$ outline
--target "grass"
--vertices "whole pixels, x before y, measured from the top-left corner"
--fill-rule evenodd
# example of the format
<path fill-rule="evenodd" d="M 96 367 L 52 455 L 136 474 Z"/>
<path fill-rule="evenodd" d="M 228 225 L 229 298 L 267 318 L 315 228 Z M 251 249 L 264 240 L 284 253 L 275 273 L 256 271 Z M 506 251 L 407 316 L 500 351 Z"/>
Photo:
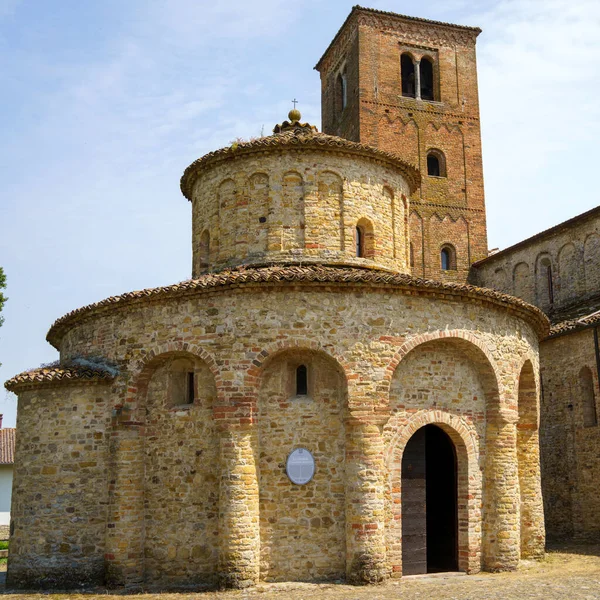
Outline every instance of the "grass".
<path fill-rule="evenodd" d="M 0 541 L 0 550 L 4 550 L 8 549 L 9 545 L 9 542 L 7 541 Z"/>

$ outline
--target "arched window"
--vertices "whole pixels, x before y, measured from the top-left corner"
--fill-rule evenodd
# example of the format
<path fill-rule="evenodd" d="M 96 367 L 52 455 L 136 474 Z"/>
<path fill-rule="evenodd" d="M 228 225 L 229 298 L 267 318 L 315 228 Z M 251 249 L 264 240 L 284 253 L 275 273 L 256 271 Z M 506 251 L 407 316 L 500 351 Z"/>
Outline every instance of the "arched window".
<path fill-rule="evenodd" d="M 583 411 L 583 423 L 585 427 L 597 426 L 598 423 L 594 391 L 593 377 L 591 370 L 587 367 L 583 367 L 580 372 L 580 379 L 581 395 Z"/>
<path fill-rule="evenodd" d="M 308 395 L 308 374 L 306 365 L 299 365 L 296 369 L 296 395 Z"/>
<path fill-rule="evenodd" d="M 336 109 L 338 113 L 343 112 L 347 105 L 347 76 L 345 70 L 338 73 L 336 80 L 336 91 L 335 95 L 336 101 Z"/>
<path fill-rule="evenodd" d="M 433 65 L 432 61 L 428 57 L 423 57 L 420 61 L 419 71 L 420 69 L 420 95 L 423 100 L 434 100 L 434 88 Z"/>
<path fill-rule="evenodd" d="M 546 267 L 546 274 L 548 289 L 548 297 L 551 304 L 554 302 L 553 279 L 552 276 L 552 268 L 550 264 L 549 263 Z"/>
<path fill-rule="evenodd" d="M 409 246 L 409 255 L 410 267 L 413 268 L 415 264 L 414 249 L 412 242 L 411 242 Z"/>
<path fill-rule="evenodd" d="M 412 56 L 405 52 L 401 57 L 401 82 L 402 96 L 414 98 L 416 96 L 415 81 L 415 68 Z"/>
<path fill-rule="evenodd" d="M 454 247 L 448 244 L 447 244 L 442 247 L 440 254 L 441 262 L 441 269 L 444 271 L 452 270 L 456 270 L 456 255 Z"/>
<path fill-rule="evenodd" d="M 200 252 L 200 269 L 208 269 L 209 265 L 210 249 L 210 233 L 206 230 L 201 234 L 199 247 Z"/>
<path fill-rule="evenodd" d="M 366 218 L 362 218 L 356 223 L 355 234 L 355 253 L 357 257 L 372 259 L 375 257 L 375 240 L 373 226 L 370 220 Z"/>
<path fill-rule="evenodd" d="M 357 225 L 356 228 L 355 238 L 356 240 L 356 257 L 365 257 L 365 235 L 363 227 Z"/>
<path fill-rule="evenodd" d="M 428 150 L 427 157 L 427 172 L 428 176 L 441 177 L 446 177 L 446 169 L 445 156 L 441 151 L 436 149 Z"/>

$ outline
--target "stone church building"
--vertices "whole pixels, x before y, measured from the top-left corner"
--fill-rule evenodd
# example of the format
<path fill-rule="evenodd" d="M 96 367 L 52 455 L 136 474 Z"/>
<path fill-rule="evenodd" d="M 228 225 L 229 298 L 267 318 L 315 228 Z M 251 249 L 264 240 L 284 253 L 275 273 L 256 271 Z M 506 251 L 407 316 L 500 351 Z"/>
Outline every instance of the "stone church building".
<path fill-rule="evenodd" d="M 188 166 L 180 185 L 192 208 L 193 278 L 177 285 L 122 294 L 71 312 L 53 323 L 46 339 L 60 352 L 60 364 L 20 374 L 5 384 L 19 395 L 8 584 L 17 587 L 93 584 L 178 586 L 207 584 L 246 588 L 260 581 L 345 579 L 354 583 L 374 583 L 404 575 L 441 571 L 512 570 L 521 559 L 543 556 L 546 534 L 599 535 L 600 502 L 592 487 L 600 474 L 597 413 L 599 353 L 595 309 L 600 290 L 598 209 L 488 258 L 475 55 L 476 39 L 481 30 L 355 7 L 316 66 L 322 80 L 322 134 L 295 110 L 271 135 L 211 152 Z"/>

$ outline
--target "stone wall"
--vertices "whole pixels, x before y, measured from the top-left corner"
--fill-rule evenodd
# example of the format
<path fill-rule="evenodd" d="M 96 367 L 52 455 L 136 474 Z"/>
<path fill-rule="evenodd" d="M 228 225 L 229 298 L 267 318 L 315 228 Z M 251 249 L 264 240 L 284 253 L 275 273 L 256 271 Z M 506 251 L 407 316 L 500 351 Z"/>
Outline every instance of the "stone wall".
<path fill-rule="evenodd" d="M 32 588 L 104 583 L 104 562 L 108 501 L 108 438 L 112 404 L 109 386 L 65 384 L 59 388 L 43 388 L 20 392 L 18 405 L 16 451 L 11 512 L 10 554 L 7 579 L 8 585 Z"/>
<path fill-rule="evenodd" d="M 337 364 L 325 354 L 305 351 L 284 352 L 274 357 L 263 372 L 258 402 L 260 515 L 261 557 L 261 577 L 267 580 L 308 580 L 338 579 L 345 577 L 345 426 L 346 388 L 345 379 Z M 305 448 L 312 453 L 318 466 L 310 485 L 291 485 L 285 470 L 287 455 L 296 448 Z M 307 366 L 308 375 L 308 394 L 296 395 L 296 368 L 301 365 Z"/>
<path fill-rule="evenodd" d="M 61 356 L 102 355 L 121 369 L 101 407 L 105 421 L 115 408 L 110 442 L 97 451 L 110 452 L 110 469 L 89 489 L 98 512 L 97 498 L 108 498 L 109 507 L 89 525 L 80 521 L 76 535 L 93 539 L 106 527 L 106 547 L 88 548 L 89 557 L 82 557 L 72 539 L 64 557 L 79 569 L 105 564 L 108 581 L 113 585 L 152 582 L 168 585 L 219 580 L 226 585 L 244 587 L 262 579 L 316 579 L 346 576 L 354 582 L 375 582 L 401 572 L 398 513 L 402 499 L 397 485 L 403 448 L 418 428 L 431 422 L 443 427 L 456 447 L 459 473 L 460 569 L 470 572 L 515 568 L 521 553 L 543 552 L 543 511 L 520 491 L 540 485 L 535 451 L 528 468 L 519 470 L 517 424 L 519 420 L 519 376 L 528 359 L 537 369 L 537 337 L 531 326 L 504 307 L 463 297 L 441 299 L 425 288 L 356 287 L 283 284 L 266 288 L 252 285 L 150 301 L 135 301 L 77 318 L 60 333 Z M 61 489 L 64 469 L 72 459 L 70 454 L 55 462 L 51 474 L 17 469 L 15 556 L 10 558 L 12 581 L 16 586 L 37 576 L 28 566 L 53 545 L 39 549 L 20 498 L 44 503 L 46 521 L 61 542 L 70 526 L 58 503 L 35 497 L 42 482 L 48 490 Z M 56 405 L 59 392 L 42 390 L 25 398 L 19 425 L 23 440 L 38 431 L 38 416 Z M 287 454 L 300 445 L 312 451 L 318 464 L 312 484 L 294 486 L 283 472 Z M 192 370 L 198 387 L 191 406 L 180 406 L 181 385 L 171 385 L 174 376 Z M 299 360 L 309 368 L 308 394 L 295 397 L 292 373 Z M 54 442 L 54 429 L 41 430 L 44 449 Z M 17 452 L 17 464 L 28 465 L 28 447 Z M 35 398 L 36 412 L 26 409 L 30 397 Z M 61 452 L 70 450 L 67 439 L 58 445 Z M 533 402 L 537 407 L 538 387 L 534 382 Z M 528 525 L 518 522 L 521 514 L 528 515 Z M 51 423 L 63 422 L 60 410 Z M 66 423 L 62 435 L 73 435 Z M 84 501 L 75 511 L 88 511 Z"/>
<path fill-rule="evenodd" d="M 212 413 L 216 395 L 214 377 L 205 363 L 197 359 L 181 359 L 177 353 L 162 357 L 148 368 L 152 372 L 147 391 L 146 404 L 147 414 L 144 451 L 145 455 L 144 509 L 145 517 L 144 550 L 145 582 L 178 585 L 214 582 L 218 560 L 219 467 L 219 444 Z M 180 388 L 173 379 L 182 374 L 193 373 L 195 388 L 191 405 L 182 401 Z"/>
<path fill-rule="evenodd" d="M 422 175 L 422 186 L 411 196 L 411 222 L 410 233 L 414 257 L 413 275 L 451 281 L 466 281 L 470 264 L 487 256 L 487 246 L 475 44 L 478 30 L 430 23 L 356 7 L 317 66 L 321 76 L 322 92 L 322 124 L 324 132 L 364 143 L 396 154 L 419 169 Z M 417 66 L 421 60 L 431 60 L 434 72 L 434 100 L 402 96 L 401 55 L 406 53 Z M 336 110 L 334 79 L 344 65 L 350 75 L 349 103 L 344 111 Z M 456 253 L 456 264 L 448 271 L 441 271 L 440 254 L 443 245 L 451 245 Z M 427 156 L 433 150 L 442 159 L 440 176 L 428 175 Z"/>
<path fill-rule="evenodd" d="M 481 472 L 484 468 L 485 444 L 486 406 L 494 402 L 493 391 L 484 389 L 485 379 L 482 375 L 479 362 L 469 357 L 467 348 L 461 340 L 443 339 L 426 343 L 416 348 L 401 361 L 393 376 L 390 391 L 390 419 L 385 426 L 384 435 L 388 447 L 395 445 L 397 435 L 410 421 L 416 412 L 426 414 L 433 409 L 452 415 L 461 426 L 461 432 L 468 431 L 468 437 L 454 442 L 458 454 L 459 478 L 459 527 L 463 537 L 458 540 L 460 561 L 458 566 L 465 571 L 478 571 L 481 564 L 481 531 L 472 525 L 481 519 L 468 514 L 469 498 L 473 505 L 472 510 L 480 510 L 473 500 L 478 498 L 481 503 Z M 388 558 L 395 576 L 402 574 L 402 511 L 400 474 L 400 460 L 398 455 L 390 466 L 392 477 L 391 484 L 393 501 L 389 503 L 387 534 Z M 470 466 L 467 457 L 460 452 L 473 440 L 475 452 Z M 452 438 L 461 438 L 457 430 L 451 430 Z M 475 485 L 468 486 L 469 475 Z M 469 466 L 474 467 L 474 472 L 469 473 Z M 468 559 L 470 552 L 473 559 Z"/>
<path fill-rule="evenodd" d="M 192 202 L 193 230 L 193 276 L 223 267 L 283 261 L 310 262 L 338 262 L 385 266 L 401 272 L 408 272 L 408 241 L 407 218 L 409 188 L 402 176 L 395 170 L 366 157 L 335 155 L 308 149 L 294 151 L 270 151 L 268 156 L 257 154 L 237 157 L 234 162 L 217 165 L 202 172 L 195 183 Z M 364 256 L 357 259 L 356 227 L 361 225 L 365 239 Z"/>
<path fill-rule="evenodd" d="M 471 278 L 475 284 L 495 289 L 521 298 L 538 306 L 550 314 L 584 302 L 588 298 L 600 295 L 600 211 L 595 209 L 491 256 L 484 261 L 474 266 Z"/>
<path fill-rule="evenodd" d="M 598 494 L 598 482 L 600 478 L 600 426 L 587 423 L 584 419 L 585 392 L 581 369 L 587 369 L 592 378 L 596 416 L 600 415 L 600 396 L 593 330 L 588 329 L 543 341 L 540 350 L 541 355 L 543 391 L 540 433 L 541 437 L 542 479 L 548 535 L 561 538 L 572 536 L 582 539 L 597 539 L 600 534 L 600 498 Z"/>

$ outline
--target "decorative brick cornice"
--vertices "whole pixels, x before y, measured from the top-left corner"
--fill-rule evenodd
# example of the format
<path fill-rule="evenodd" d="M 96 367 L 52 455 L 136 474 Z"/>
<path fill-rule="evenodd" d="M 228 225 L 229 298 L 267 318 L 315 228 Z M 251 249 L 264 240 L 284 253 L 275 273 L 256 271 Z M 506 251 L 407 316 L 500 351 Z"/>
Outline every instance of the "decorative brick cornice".
<path fill-rule="evenodd" d="M 444 283 L 392 272 L 346 267 L 313 266 L 278 266 L 242 269 L 208 274 L 170 286 L 147 289 L 114 296 L 75 310 L 60 318 L 51 327 L 46 338 L 54 347 L 58 348 L 62 337 L 67 330 L 81 320 L 121 306 L 129 306 L 135 303 L 175 298 L 216 291 L 230 287 L 287 285 L 291 284 L 312 285 L 359 286 L 389 288 L 411 295 L 419 294 L 440 297 L 446 299 L 457 298 L 486 303 L 510 310 L 531 324 L 540 337 L 548 335 L 549 321 L 541 310 L 517 298 L 486 288 L 480 288 L 468 284 Z"/>
<path fill-rule="evenodd" d="M 200 173 L 210 165 L 232 160 L 238 157 L 253 154 L 280 150 L 313 151 L 359 156 L 378 161 L 400 171 L 410 187 L 412 193 L 418 189 L 421 183 L 420 173 L 416 166 L 412 165 L 395 155 L 372 147 L 367 145 L 354 142 L 338 137 L 316 132 L 309 129 L 293 128 L 280 133 L 247 142 L 241 142 L 209 153 L 198 159 L 186 168 L 180 182 L 181 191 L 188 200 L 192 199 L 193 187 Z"/>
<path fill-rule="evenodd" d="M 109 383 L 114 380 L 115 374 L 109 370 L 98 367 L 96 368 L 87 366 L 73 365 L 69 366 L 43 367 L 24 372 L 17 375 L 5 382 L 4 386 L 8 391 L 15 392 L 32 387 L 39 387 L 40 385 L 74 383 Z"/>
<path fill-rule="evenodd" d="M 366 26 L 391 31 L 402 36 L 403 40 L 413 40 L 419 37 L 424 37 L 424 31 L 426 27 L 427 43 L 440 45 L 455 44 L 463 45 L 474 44 L 477 37 L 481 32 L 480 28 L 453 24 L 403 15 L 391 12 L 367 8 L 356 5 L 351 12 L 314 68 L 320 72 L 327 71 L 331 63 L 335 61 L 335 50 L 349 33 L 352 29 L 350 25 Z"/>

